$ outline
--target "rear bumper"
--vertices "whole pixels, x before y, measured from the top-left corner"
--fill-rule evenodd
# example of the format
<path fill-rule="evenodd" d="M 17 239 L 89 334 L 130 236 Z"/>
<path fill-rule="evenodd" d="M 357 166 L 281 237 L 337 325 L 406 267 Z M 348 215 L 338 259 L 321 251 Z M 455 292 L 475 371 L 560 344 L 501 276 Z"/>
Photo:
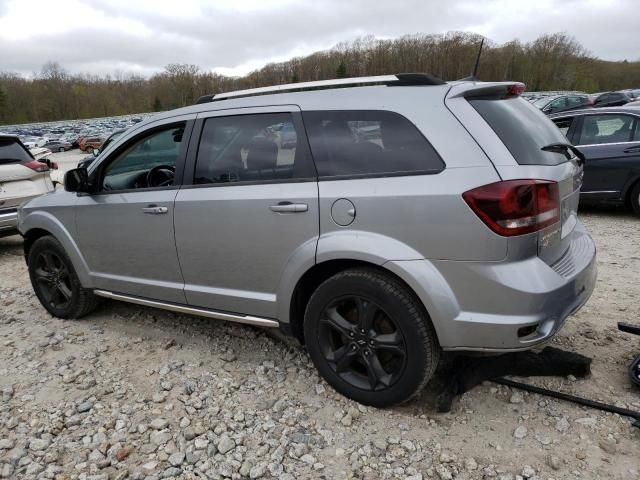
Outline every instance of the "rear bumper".
<path fill-rule="evenodd" d="M 452 298 L 433 298 L 433 312 L 429 310 L 442 348 L 446 350 L 485 351 L 503 352 L 529 349 L 548 340 L 561 329 L 567 318 L 578 310 L 587 302 L 595 286 L 597 274 L 595 244 L 579 222 L 573 233 L 570 247 L 560 260 L 550 266 L 537 257 L 515 262 L 475 262 L 431 261 L 448 286 L 439 292 L 449 291 Z M 429 295 L 430 285 L 424 285 L 424 294 Z"/>
<path fill-rule="evenodd" d="M 17 226 L 17 209 L 9 209 L 7 210 L 0 210 L 0 236 L 4 236 L 18 233 Z"/>

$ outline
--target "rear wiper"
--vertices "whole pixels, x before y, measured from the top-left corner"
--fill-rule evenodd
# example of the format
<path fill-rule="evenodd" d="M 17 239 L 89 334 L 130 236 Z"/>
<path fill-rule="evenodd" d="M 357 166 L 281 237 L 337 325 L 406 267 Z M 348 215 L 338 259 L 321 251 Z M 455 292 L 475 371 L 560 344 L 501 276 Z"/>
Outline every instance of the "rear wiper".
<path fill-rule="evenodd" d="M 572 157 L 568 152 L 572 152 L 578 159 L 578 164 L 581 165 L 585 162 L 585 157 L 583 153 L 578 149 L 571 144 L 563 143 L 553 143 L 542 147 L 541 150 L 546 151 L 557 153 L 561 153 L 565 155 L 570 161 Z"/>

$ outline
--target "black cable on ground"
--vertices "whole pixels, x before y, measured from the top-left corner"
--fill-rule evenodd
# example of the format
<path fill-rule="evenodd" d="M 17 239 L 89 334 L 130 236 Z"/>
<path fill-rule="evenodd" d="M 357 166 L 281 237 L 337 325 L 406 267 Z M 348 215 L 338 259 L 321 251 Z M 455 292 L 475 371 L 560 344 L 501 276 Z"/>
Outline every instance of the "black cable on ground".
<path fill-rule="evenodd" d="M 633 425 L 640 428 L 640 412 L 614 406 L 564 393 L 514 381 L 504 378 L 497 378 L 492 380 L 493 382 L 531 392 L 540 394 L 575 403 L 596 409 L 609 412 L 636 419 L 636 421 Z"/>

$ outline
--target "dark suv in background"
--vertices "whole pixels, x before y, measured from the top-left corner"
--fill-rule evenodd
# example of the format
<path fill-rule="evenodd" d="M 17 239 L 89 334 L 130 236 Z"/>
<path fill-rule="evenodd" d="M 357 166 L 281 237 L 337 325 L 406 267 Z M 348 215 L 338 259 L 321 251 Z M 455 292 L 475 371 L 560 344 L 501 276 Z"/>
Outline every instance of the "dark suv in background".
<path fill-rule="evenodd" d="M 605 92 L 600 94 L 595 98 L 593 106 L 596 108 L 607 107 L 621 106 L 626 104 L 633 100 L 632 96 L 628 92 L 624 91 L 618 92 Z"/>

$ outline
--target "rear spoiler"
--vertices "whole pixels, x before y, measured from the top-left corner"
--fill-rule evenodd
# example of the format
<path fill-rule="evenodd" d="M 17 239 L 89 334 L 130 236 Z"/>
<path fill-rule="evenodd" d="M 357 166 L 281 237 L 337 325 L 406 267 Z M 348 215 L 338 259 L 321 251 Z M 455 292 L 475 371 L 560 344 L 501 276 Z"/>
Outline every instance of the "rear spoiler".
<path fill-rule="evenodd" d="M 461 82 L 452 88 L 448 97 L 451 98 L 461 97 L 469 99 L 502 99 L 520 96 L 524 92 L 526 87 L 524 83 L 518 82 Z"/>

